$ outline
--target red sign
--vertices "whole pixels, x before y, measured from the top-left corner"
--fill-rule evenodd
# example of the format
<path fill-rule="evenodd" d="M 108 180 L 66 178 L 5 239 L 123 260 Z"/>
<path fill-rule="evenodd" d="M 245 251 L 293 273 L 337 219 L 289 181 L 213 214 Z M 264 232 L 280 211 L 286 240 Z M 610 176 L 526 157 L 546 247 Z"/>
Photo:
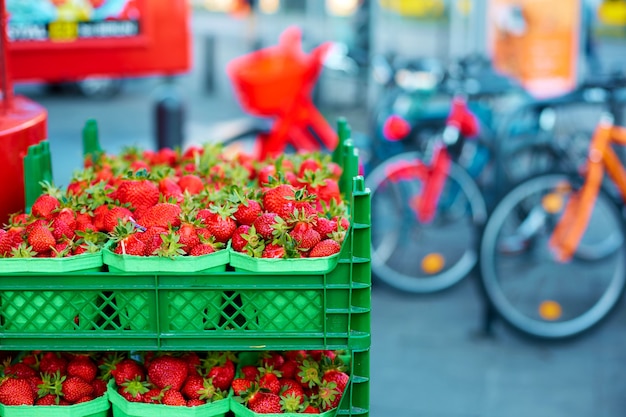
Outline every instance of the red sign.
<path fill-rule="evenodd" d="M 189 7 L 185 0 L 6 0 L 9 14 L 9 36 L 11 40 L 11 69 L 14 80 L 65 81 L 78 80 L 93 75 L 118 77 L 139 76 L 154 74 L 173 74 L 187 71 L 191 66 L 190 49 Z"/>

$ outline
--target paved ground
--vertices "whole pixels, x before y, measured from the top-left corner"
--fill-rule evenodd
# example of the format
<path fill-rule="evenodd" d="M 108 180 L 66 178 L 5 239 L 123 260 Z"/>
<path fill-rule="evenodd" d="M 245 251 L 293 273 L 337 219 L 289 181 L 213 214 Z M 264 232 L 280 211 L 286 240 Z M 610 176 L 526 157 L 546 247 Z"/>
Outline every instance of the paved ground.
<path fill-rule="evenodd" d="M 623 303 L 602 327 L 585 337 L 563 343 L 546 343 L 525 339 L 499 324 L 494 327 L 494 337 L 486 338 L 480 335 L 482 304 L 474 277 L 470 277 L 449 291 L 426 297 L 406 296 L 377 285 L 373 292 L 371 395 L 371 416 L 486 417 L 618 417 L 626 415 L 626 380 L 622 373 L 626 366 L 626 309 Z M 54 96 L 44 95 L 37 87 L 23 86 L 19 88 L 46 106 L 50 111 L 49 127 L 55 177 L 58 183 L 66 185 L 73 168 L 80 166 L 80 132 L 82 124 L 88 117 L 96 117 L 100 122 L 103 147 L 115 153 L 123 146 L 133 144 L 152 146 L 152 105 L 158 83 L 151 79 L 129 82 L 122 96 L 105 102 L 87 100 L 75 95 Z M 224 33 L 216 48 L 217 69 L 228 59 L 244 51 L 245 47 L 239 35 L 243 23 L 209 20 L 196 20 L 196 58 L 193 72 L 179 80 L 179 86 L 186 97 L 189 120 L 188 136 L 201 139 L 215 122 L 242 115 L 222 70 L 218 74 L 217 90 L 211 96 L 202 91 L 203 66 L 202 33 Z M 350 115 L 356 128 L 364 125 L 364 108 L 340 111 Z M 277 25 L 267 32 L 280 30 Z"/>

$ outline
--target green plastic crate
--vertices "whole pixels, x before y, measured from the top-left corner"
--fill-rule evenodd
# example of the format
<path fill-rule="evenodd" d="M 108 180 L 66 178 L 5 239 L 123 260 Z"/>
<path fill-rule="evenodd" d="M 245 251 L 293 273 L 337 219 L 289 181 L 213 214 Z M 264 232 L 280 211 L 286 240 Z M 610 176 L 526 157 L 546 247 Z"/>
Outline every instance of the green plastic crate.
<path fill-rule="evenodd" d="M 224 417 L 230 409 L 230 398 L 226 398 L 215 402 L 200 406 L 193 407 L 177 406 L 171 406 L 160 404 L 133 403 L 126 400 L 117 392 L 114 384 L 109 384 L 108 389 L 108 396 L 112 406 L 113 417 Z"/>
<path fill-rule="evenodd" d="M 63 273 L 79 271 L 101 271 L 103 264 L 101 251 L 94 253 L 89 253 L 61 258 L 0 258 L 0 275 L 11 273 Z"/>
<path fill-rule="evenodd" d="M 230 410 L 233 412 L 235 417 L 259 417 L 263 416 L 270 417 L 300 417 L 304 416 L 323 417 L 334 417 L 337 413 L 338 409 L 331 410 L 323 413 L 317 414 L 288 413 L 270 414 L 260 414 L 253 411 L 249 409 L 244 405 L 239 403 L 235 398 L 231 398 Z"/>
<path fill-rule="evenodd" d="M 0 416 L 5 417 L 109 417 L 110 404 L 106 394 L 91 401 L 69 406 L 7 406 L 0 404 Z"/>

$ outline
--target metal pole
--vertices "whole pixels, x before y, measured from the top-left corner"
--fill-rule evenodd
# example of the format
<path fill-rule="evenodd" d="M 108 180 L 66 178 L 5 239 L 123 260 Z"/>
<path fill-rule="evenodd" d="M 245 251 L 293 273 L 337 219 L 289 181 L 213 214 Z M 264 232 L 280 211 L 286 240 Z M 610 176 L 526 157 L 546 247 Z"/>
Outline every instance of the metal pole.
<path fill-rule="evenodd" d="M 2 58 L 2 62 L 0 62 L 0 86 L 3 94 L 4 112 L 7 112 L 12 107 L 13 95 L 13 90 L 10 76 L 8 58 L 9 60 L 8 42 L 7 25 L 8 19 L 6 15 L 5 0 L 0 0 L 0 55 Z"/>

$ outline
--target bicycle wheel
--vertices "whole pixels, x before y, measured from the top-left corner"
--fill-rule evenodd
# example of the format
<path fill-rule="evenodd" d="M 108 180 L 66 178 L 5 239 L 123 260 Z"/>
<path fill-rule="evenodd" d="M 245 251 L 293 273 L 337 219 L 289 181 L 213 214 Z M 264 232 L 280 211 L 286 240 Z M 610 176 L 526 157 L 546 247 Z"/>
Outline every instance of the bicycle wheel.
<path fill-rule="evenodd" d="M 550 237 L 574 188 L 572 177 L 566 174 L 543 174 L 531 178 L 521 183 L 506 194 L 493 210 L 485 227 L 480 246 L 480 269 L 482 282 L 486 295 L 499 315 L 511 326 L 529 335 L 550 339 L 557 339 L 577 335 L 591 328 L 603 319 L 614 308 L 624 289 L 626 266 L 626 250 L 623 245 L 625 233 L 623 219 L 618 208 L 607 193 L 601 190 L 598 196 L 586 231 L 578 248 L 593 247 L 606 240 L 606 234 L 619 233 L 619 250 L 613 250 L 591 261 L 576 255 L 566 264 L 555 260 L 548 245 Z"/>
<path fill-rule="evenodd" d="M 376 167 L 366 179 L 366 185 L 371 190 L 372 213 L 372 272 L 377 279 L 399 290 L 414 293 L 430 293 L 450 287 L 465 277 L 476 266 L 478 236 L 487 214 L 485 202 L 479 188 L 469 175 L 456 164 L 452 164 L 432 222 L 425 224 L 418 222 L 413 203 L 421 196 L 422 182 L 414 178 L 395 178 L 398 162 L 414 161 L 420 157 L 420 152 L 409 152 L 395 156 Z"/>

